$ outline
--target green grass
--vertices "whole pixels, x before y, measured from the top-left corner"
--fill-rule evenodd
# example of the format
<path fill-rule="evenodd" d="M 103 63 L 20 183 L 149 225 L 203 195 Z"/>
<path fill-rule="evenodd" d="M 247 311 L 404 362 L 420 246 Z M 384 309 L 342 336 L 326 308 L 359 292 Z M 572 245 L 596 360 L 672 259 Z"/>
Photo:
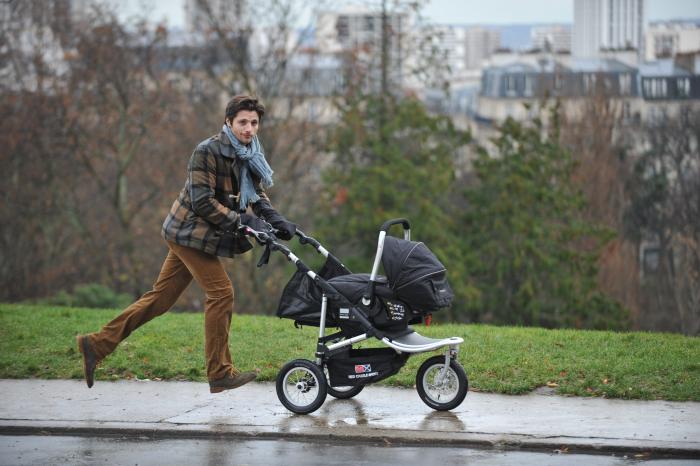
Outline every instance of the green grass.
<path fill-rule="evenodd" d="M 467 371 L 472 390 L 512 394 L 522 394 L 548 384 L 561 394 L 630 399 L 700 400 L 700 338 L 658 333 L 620 333 L 596 331 L 554 330 L 476 325 L 434 325 L 430 327 L 417 326 L 418 332 L 431 337 L 462 336 L 466 341 L 460 348 L 459 359 Z M 96 331 L 120 311 L 109 310 L 0 304 L 0 378 L 82 378 L 81 358 L 75 344 L 75 335 Z M 203 315 L 199 313 L 168 313 L 143 326 L 127 339 L 98 367 L 97 380 L 136 378 L 206 381 L 203 351 Z M 236 366 L 244 370 L 260 369 L 260 380 L 274 380 L 279 369 L 285 362 L 297 358 L 313 359 L 317 329 L 308 327 L 296 329 L 291 321 L 261 316 L 235 315 L 232 323 L 230 345 Z M 422 354 L 410 358 L 406 366 L 396 375 L 380 383 L 396 386 L 413 387 L 418 366 L 430 355 Z"/>

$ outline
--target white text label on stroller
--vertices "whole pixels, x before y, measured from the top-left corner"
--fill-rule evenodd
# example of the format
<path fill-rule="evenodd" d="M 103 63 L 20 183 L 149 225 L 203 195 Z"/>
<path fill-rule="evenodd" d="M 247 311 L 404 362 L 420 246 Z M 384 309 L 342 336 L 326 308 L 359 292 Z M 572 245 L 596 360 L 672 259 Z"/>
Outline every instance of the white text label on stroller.
<path fill-rule="evenodd" d="M 349 313 L 349 308 L 339 308 L 339 318 L 342 319 L 348 319 L 350 318 Z"/>
<path fill-rule="evenodd" d="M 349 374 L 347 379 L 353 379 L 366 378 L 373 377 L 379 375 L 379 371 L 372 372 L 371 364 L 356 364 L 354 367 L 354 374 Z"/>
<path fill-rule="evenodd" d="M 350 374 L 348 375 L 348 379 L 354 379 L 367 378 L 376 376 L 380 373 L 378 372 L 371 372 L 373 373 L 354 374 Z"/>
<path fill-rule="evenodd" d="M 401 303 L 397 303 L 388 301 L 386 304 L 388 313 L 391 320 L 403 320 L 405 315 L 405 308 Z"/>

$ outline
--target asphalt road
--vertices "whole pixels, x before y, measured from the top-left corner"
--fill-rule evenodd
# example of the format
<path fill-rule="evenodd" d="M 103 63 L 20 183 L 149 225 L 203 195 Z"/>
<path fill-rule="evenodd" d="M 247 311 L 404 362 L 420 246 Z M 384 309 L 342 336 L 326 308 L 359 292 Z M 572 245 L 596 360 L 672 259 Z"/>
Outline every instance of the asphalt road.
<path fill-rule="evenodd" d="M 638 464 L 641 460 L 646 465 L 698 466 L 698 460 L 667 459 L 642 456 L 635 458 L 607 455 L 590 455 L 550 452 L 508 451 L 493 449 L 485 450 L 455 447 L 406 446 L 389 444 L 327 443 L 312 441 L 208 439 L 172 439 L 162 440 L 96 437 L 33 436 L 0 436 L 0 465 L 7 465 L 152 465 L 273 465 L 282 464 L 286 466 L 309 465 L 385 465 L 389 466 L 434 465 L 449 466 L 453 465 L 492 466 L 508 464 L 528 465 L 605 466 Z"/>

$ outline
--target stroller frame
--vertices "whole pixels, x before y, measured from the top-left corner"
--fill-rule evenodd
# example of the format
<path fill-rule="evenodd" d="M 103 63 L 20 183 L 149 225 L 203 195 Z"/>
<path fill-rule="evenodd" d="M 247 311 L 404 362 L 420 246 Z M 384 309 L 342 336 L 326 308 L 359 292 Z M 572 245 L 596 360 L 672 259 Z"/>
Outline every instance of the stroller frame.
<path fill-rule="evenodd" d="M 326 392 L 339 399 L 351 398 L 360 392 L 365 385 L 342 387 L 332 387 L 326 375 L 328 361 L 331 357 L 360 342 L 375 338 L 400 355 L 406 353 L 406 358 L 413 354 L 429 352 L 445 348 L 444 356 L 436 356 L 426 360 L 417 373 L 416 386 L 420 397 L 431 408 L 442 411 L 455 408 L 463 401 L 468 389 L 466 373 L 457 360 L 458 347 L 464 340 L 459 337 L 436 339 L 425 337 L 415 332 L 409 325 L 405 330 L 397 332 L 387 331 L 375 327 L 358 307 L 335 290 L 333 286 L 303 263 L 287 246 L 276 241 L 263 232 L 257 232 L 244 225 L 242 233 L 254 237 L 261 244 L 274 251 L 279 251 L 303 273 L 309 276 L 322 291 L 319 331 L 315 354 L 315 363 L 302 359 L 289 362 L 280 370 L 277 380 L 277 394 L 283 405 L 293 412 L 300 414 L 307 414 L 316 410 L 324 403 Z M 375 257 L 367 288 L 362 298 L 362 304 L 367 307 L 376 299 L 375 290 L 387 232 L 392 225 L 403 224 L 404 240 L 410 240 L 410 225 L 407 219 L 393 219 L 384 223 L 380 229 Z M 326 336 L 329 294 L 333 296 L 335 302 L 340 302 L 339 312 L 360 323 L 363 333 L 347 338 L 342 331 Z M 308 403 L 301 404 L 291 399 L 286 389 L 290 373 L 300 369 L 302 374 L 294 384 L 295 388 L 304 393 L 317 389 L 319 394 Z M 344 268 L 343 264 L 316 240 L 297 229 L 296 234 L 301 244 L 310 244 L 325 258 Z M 449 382 L 457 385 L 457 393 L 446 402 L 441 401 L 439 395 L 431 395 L 431 387 L 439 387 Z M 428 371 L 435 379 L 429 379 Z M 432 374 L 438 365 L 439 371 Z"/>

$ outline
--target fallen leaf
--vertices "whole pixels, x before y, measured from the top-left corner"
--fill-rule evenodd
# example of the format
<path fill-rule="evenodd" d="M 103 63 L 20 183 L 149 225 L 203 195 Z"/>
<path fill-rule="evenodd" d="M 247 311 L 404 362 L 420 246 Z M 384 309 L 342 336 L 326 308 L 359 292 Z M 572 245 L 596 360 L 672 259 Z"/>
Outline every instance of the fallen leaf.
<path fill-rule="evenodd" d="M 558 384 L 554 382 L 550 382 L 552 381 L 546 383 L 547 387 L 554 388 L 558 387 Z"/>
<path fill-rule="evenodd" d="M 609 381 L 607 378 L 603 380 L 603 384 L 608 384 L 609 382 Z"/>

